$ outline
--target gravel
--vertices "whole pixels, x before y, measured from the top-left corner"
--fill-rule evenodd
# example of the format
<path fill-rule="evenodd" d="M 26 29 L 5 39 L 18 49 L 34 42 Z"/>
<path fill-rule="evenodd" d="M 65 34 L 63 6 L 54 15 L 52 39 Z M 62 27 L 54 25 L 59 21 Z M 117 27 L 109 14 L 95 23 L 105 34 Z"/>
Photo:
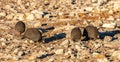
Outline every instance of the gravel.
<path fill-rule="evenodd" d="M 19 0 L 0 0 L 0 51 L 0 62 L 30 62 L 28 61 L 37 62 L 112 62 L 119 62 L 120 60 L 120 50 L 119 46 L 120 42 L 120 15 L 120 1 L 118 0 L 59 0 L 61 1 L 55 0 L 23 0 L 25 1 Z M 99 37 L 101 38 L 94 40 L 87 40 L 81 39 L 80 41 L 76 42 L 72 41 L 70 37 L 70 33 L 72 28 L 78 26 L 82 29 L 88 25 L 91 24 L 97 27 L 99 31 Z M 41 33 L 44 35 L 42 41 L 47 43 L 45 43 L 35 42 L 29 39 L 25 38 L 26 39 L 21 39 L 21 36 L 17 35 L 17 33 L 14 27 L 17 21 L 24 21 L 28 29 L 29 28 L 34 28 L 43 29 L 40 31 L 46 31 Z M 49 29 L 51 27 L 54 29 Z"/>

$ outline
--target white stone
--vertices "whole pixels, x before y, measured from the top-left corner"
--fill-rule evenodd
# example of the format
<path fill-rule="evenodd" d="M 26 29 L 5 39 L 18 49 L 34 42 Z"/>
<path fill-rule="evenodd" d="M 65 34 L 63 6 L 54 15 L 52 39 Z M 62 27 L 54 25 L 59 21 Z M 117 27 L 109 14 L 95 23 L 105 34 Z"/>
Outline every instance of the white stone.
<path fill-rule="evenodd" d="M 34 10 L 30 12 L 35 15 L 36 18 L 42 18 L 42 16 L 43 12 L 39 12 L 38 10 Z"/>
<path fill-rule="evenodd" d="M 50 15 L 51 17 L 51 14 L 48 14 L 43 17 L 45 18 L 49 18 Z"/>
<path fill-rule="evenodd" d="M 117 24 L 115 25 L 120 26 L 120 19 L 116 19 L 118 20 L 114 22 Z"/>
<path fill-rule="evenodd" d="M 63 12 L 61 12 L 57 14 L 62 15 L 63 15 Z"/>
<path fill-rule="evenodd" d="M 12 52 L 16 53 L 20 50 L 18 49 L 16 49 Z"/>
<path fill-rule="evenodd" d="M 24 14 L 18 13 L 16 15 L 18 20 L 24 20 Z"/>
<path fill-rule="evenodd" d="M 114 59 L 116 59 L 120 60 L 120 51 L 114 51 L 111 57 Z"/>
<path fill-rule="evenodd" d="M 64 54 L 67 55 L 68 55 L 72 53 L 70 50 L 69 51 Z"/>
<path fill-rule="evenodd" d="M 106 23 L 102 25 L 102 27 L 107 28 L 115 28 L 116 27 L 116 23 Z"/>
<path fill-rule="evenodd" d="M 56 59 L 52 58 L 47 61 L 45 62 L 54 62 L 54 60 Z"/>
<path fill-rule="evenodd" d="M 92 2 L 97 2 L 99 0 L 92 0 Z"/>
<path fill-rule="evenodd" d="M 37 13 L 38 14 L 34 14 L 35 16 L 35 18 L 42 18 L 42 15 Z"/>
<path fill-rule="evenodd" d="M 112 20 L 116 19 L 112 16 L 108 16 L 110 17 L 106 19 L 108 20 Z"/>
<path fill-rule="evenodd" d="M 113 7 L 114 11 L 118 11 L 118 10 L 120 7 L 120 2 L 114 2 L 114 3 Z"/>
<path fill-rule="evenodd" d="M 64 50 L 62 49 L 57 49 L 59 50 L 55 50 L 55 54 L 63 54 Z"/>
<path fill-rule="evenodd" d="M 22 56 L 24 53 L 25 52 L 22 51 L 18 52 L 18 56 Z"/>
<path fill-rule="evenodd" d="M 6 43 L 4 42 L 2 42 L 2 46 L 6 46 Z"/>
<path fill-rule="evenodd" d="M 120 47 L 120 43 L 117 39 L 116 41 L 110 42 L 105 42 L 104 45 L 106 47 L 113 48 L 114 49 L 118 49 Z"/>
<path fill-rule="evenodd" d="M 5 38 L 1 38 L 0 41 L 6 41 L 6 39 Z"/>
<path fill-rule="evenodd" d="M 30 40 L 29 43 L 34 43 L 34 41 L 32 40 Z"/>
<path fill-rule="evenodd" d="M 24 20 L 24 14 L 18 13 L 17 12 L 14 16 L 13 20 L 17 20 L 16 19 L 20 20 Z"/>
<path fill-rule="evenodd" d="M 34 26 L 35 27 L 40 27 L 41 26 L 41 22 L 37 22 L 39 23 L 35 23 Z"/>
<path fill-rule="evenodd" d="M 61 45 L 68 45 L 70 43 L 69 40 L 66 40 L 62 42 Z"/>
<path fill-rule="evenodd" d="M 103 59 L 97 59 L 97 61 L 95 62 L 108 62 L 110 61 L 106 58 L 101 58 Z"/>
<path fill-rule="evenodd" d="M 4 12 L 0 12 L 0 16 L 6 16 L 6 13 Z"/>
<path fill-rule="evenodd" d="M 75 45 L 75 47 L 79 52 L 81 49 L 80 45 Z"/>
<path fill-rule="evenodd" d="M 10 14 L 5 17 L 8 19 L 13 19 L 14 15 L 15 14 Z"/>
<path fill-rule="evenodd" d="M 30 13 L 25 13 L 26 20 L 30 20 L 28 21 L 34 20 L 34 15 Z"/>
<path fill-rule="evenodd" d="M 108 36 L 105 36 L 104 39 L 104 41 L 111 41 L 112 37 Z"/>
<path fill-rule="evenodd" d="M 85 11 L 90 11 L 90 13 L 93 9 L 93 7 L 87 7 L 83 9 L 87 10 Z"/>
<path fill-rule="evenodd" d="M 109 10 L 108 14 L 109 12 L 109 14 L 113 14 L 113 10 Z"/>

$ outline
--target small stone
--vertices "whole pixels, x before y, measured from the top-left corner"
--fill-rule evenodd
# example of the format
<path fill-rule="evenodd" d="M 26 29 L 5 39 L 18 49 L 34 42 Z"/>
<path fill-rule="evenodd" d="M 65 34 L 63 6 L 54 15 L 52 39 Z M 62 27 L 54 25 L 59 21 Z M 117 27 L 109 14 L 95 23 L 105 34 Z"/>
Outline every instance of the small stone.
<path fill-rule="evenodd" d="M 40 27 L 41 23 L 42 22 L 37 22 L 39 23 L 35 23 L 34 26 L 35 27 Z"/>
<path fill-rule="evenodd" d="M 12 52 L 17 53 L 18 53 L 19 49 L 16 49 Z"/>
<path fill-rule="evenodd" d="M 51 14 L 47 14 L 43 17 L 46 18 L 50 18 Z"/>
<path fill-rule="evenodd" d="M 28 42 L 33 43 L 35 42 L 31 40 Z"/>
<path fill-rule="evenodd" d="M 4 41 L 3 42 L 7 40 L 5 38 L 1 38 L 0 41 Z"/>
<path fill-rule="evenodd" d="M 105 36 L 104 41 L 108 41 L 107 42 L 112 40 L 112 37 L 108 36 Z"/>
<path fill-rule="evenodd" d="M 8 19 L 13 19 L 14 15 L 15 14 L 10 14 L 5 17 Z"/>
<path fill-rule="evenodd" d="M 54 60 L 56 59 L 52 58 L 47 61 L 48 62 L 54 62 Z"/>
<path fill-rule="evenodd" d="M 72 53 L 73 52 L 69 50 L 69 51 L 64 54 L 67 55 L 68 55 Z"/>
<path fill-rule="evenodd" d="M 42 16 L 43 12 L 39 12 L 38 10 L 34 10 L 30 12 L 35 15 L 35 18 L 42 18 Z"/>
<path fill-rule="evenodd" d="M 104 54 L 94 53 L 93 52 L 93 57 L 97 59 L 104 59 L 105 57 L 105 55 Z"/>
<path fill-rule="evenodd" d="M 4 42 L 2 42 L 2 46 L 6 46 L 6 43 Z"/>
<path fill-rule="evenodd" d="M 66 40 L 62 42 L 61 45 L 67 45 L 71 42 L 68 40 Z"/>
<path fill-rule="evenodd" d="M 93 3 L 99 1 L 97 0 L 92 0 Z"/>
<path fill-rule="evenodd" d="M 0 12 L 0 16 L 6 16 L 6 13 L 4 12 Z"/>
<path fill-rule="evenodd" d="M 114 37 L 118 39 L 119 41 L 120 39 L 120 34 L 116 34 Z"/>
<path fill-rule="evenodd" d="M 104 43 L 104 46 L 107 47 L 117 49 L 119 49 L 120 45 L 120 43 L 117 39 L 116 41 L 110 42 L 108 42 Z"/>
<path fill-rule="evenodd" d="M 109 10 L 108 14 L 109 12 L 109 14 L 113 14 L 113 10 Z"/>
<path fill-rule="evenodd" d="M 120 51 L 114 51 L 112 55 L 110 56 L 114 59 L 116 59 L 120 60 Z"/>
<path fill-rule="evenodd" d="M 85 10 L 88 11 L 92 12 L 93 8 L 91 7 L 86 7 Z"/>
<path fill-rule="evenodd" d="M 28 21 L 34 20 L 34 15 L 30 13 L 25 13 L 25 16 Z"/>
<path fill-rule="evenodd" d="M 63 54 L 64 50 L 63 49 L 59 49 L 55 51 L 55 54 Z"/>
<path fill-rule="evenodd" d="M 22 56 L 26 54 L 22 51 L 20 51 L 19 53 L 18 51 L 18 56 Z"/>
<path fill-rule="evenodd" d="M 115 28 L 116 27 L 116 23 L 106 23 L 101 26 L 104 28 Z"/>
<path fill-rule="evenodd" d="M 97 59 L 97 61 L 95 62 L 108 62 L 110 61 L 106 58 L 101 58 L 103 59 Z"/>
<path fill-rule="evenodd" d="M 24 14 L 18 13 L 14 16 L 18 18 L 17 19 L 21 21 L 24 20 Z"/>
<path fill-rule="evenodd" d="M 108 16 L 110 17 L 106 19 L 108 20 L 112 20 L 112 21 L 116 19 L 112 16 Z"/>
<path fill-rule="evenodd" d="M 102 23 L 102 21 L 101 20 L 97 20 L 93 22 L 90 22 L 90 24 L 97 27 L 101 25 Z"/>
<path fill-rule="evenodd" d="M 79 52 L 81 49 L 80 45 L 75 45 L 75 50 L 76 48 Z"/>
<path fill-rule="evenodd" d="M 120 7 L 120 2 L 115 2 L 113 6 L 114 11 L 118 11 L 119 7 L 120 9 L 119 5 Z"/>
<path fill-rule="evenodd" d="M 119 18 L 116 22 L 116 24 L 120 29 L 120 20 Z"/>

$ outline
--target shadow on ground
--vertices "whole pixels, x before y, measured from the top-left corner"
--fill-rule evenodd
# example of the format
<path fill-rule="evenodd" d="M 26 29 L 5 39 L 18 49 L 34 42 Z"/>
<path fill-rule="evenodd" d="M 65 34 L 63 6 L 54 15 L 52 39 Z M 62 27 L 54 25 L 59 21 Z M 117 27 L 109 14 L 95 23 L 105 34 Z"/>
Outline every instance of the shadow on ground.
<path fill-rule="evenodd" d="M 46 43 L 57 40 L 61 39 L 66 37 L 66 33 L 61 33 L 59 34 L 54 34 L 54 36 L 47 38 L 44 39 L 45 43 Z"/>
<path fill-rule="evenodd" d="M 46 57 L 54 55 L 55 54 L 44 54 L 39 57 L 37 58 L 41 59 L 46 58 Z"/>
<path fill-rule="evenodd" d="M 112 31 L 100 32 L 99 33 L 99 37 L 100 39 L 104 39 L 106 37 L 104 36 L 109 36 L 113 38 L 112 40 L 118 39 L 113 37 L 115 36 L 113 35 L 120 34 L 120 30 L 114 30 Z"/>

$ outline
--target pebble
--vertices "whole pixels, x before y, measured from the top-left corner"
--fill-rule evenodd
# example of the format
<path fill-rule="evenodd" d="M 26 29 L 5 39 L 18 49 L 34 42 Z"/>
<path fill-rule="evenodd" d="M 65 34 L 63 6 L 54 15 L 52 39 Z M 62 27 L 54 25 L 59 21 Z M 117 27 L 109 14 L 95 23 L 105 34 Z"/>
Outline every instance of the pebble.
<path fill-rule="evenodd" d="M 95 62 L 108 62 L 110 61 L 106 58 L 101 58 L 103 59 L 97 59 L 97 61 Z"/>
<path fill-rule="evenodd" d="M 71 52 L 70 50 L 66 52 L 65 55 L 68 55 L 72 53 L 72 50 Z"/>
<path fill-rule="evenodd" d="M 34 20 L 34 15 L 30 13 L 25 13 L 25 16 L 26 20 L 30 21 L 33 20 Z"/>
<path fill-rule="evenodd" d="M 105 23 L 101 26 L 104 28 L 115 28 L 116 27 L 116 23 Z"/>
<path fill-rule="evenodd" d="M 57 49 L 59 50 L 55 50 L 55 54 L 63 54 L 64 50 L 62 49 Z"/>
<path fill-rule="evenodd" d="M 1 38 L 0 41 L 6 42 L 5 41 L 7 40 L 5 38 Z"/>
<path fill-rule="evenodd" d="M 6 43 L 4 42 L 2 42 L 2 46 L 6 46 Z"/>
<path fill-rule="evenodd" d="M 5 17 L 8 19 L 13 19 L 14 15 L 13 13 L 8 15 Z"/>
<path fill-rule="evenodd" d="M 52 58 L 47 61 L 48 62 L 54 62 L 54 60 L 56 59 Z"/>
<path fill-rule="evenodd" d="M 120 19 L 116 20 L 118 21 L 115 21 L 117 26 L 120 27 Z"/>
<path fill-rule="evenodd" d="M 110 56 L 114 59 L 116 59 L 120 60 L 120 51 L 114 51 L 112 55 Z"/>
<path fill-rule="evenodd" d="M 120 34 L 117 34 L 113 36 L 119 40 L 120 40 Z"/>
<path fill-rule="evenodd" d="M 81 49 L 80 45 L 75 45 L 75 47 L 79 52 Z"/>
<path fill-rule="evenodd" d="M 105 36 L 104 39 L 104 41 L 108 41 L 107 42 L 112 40 L 112 37 L 108 36 Z"/>
<path fill-rule="evenodd" d="M 17 48 L 12 52 L 14 53 L 18 53 L 19 49 Z"/>
<path fill-rule="evenodd" d="M 85 7 L 87 8 L 83 8 L 87 11 L 88 11 L 92 12 L 93 8 L 94 7 Z"/>
<path fill-rule="evenodd" d="M 15 15 L 16 19 L 17 19 L 21 21 L 24 20 L 24 14 L 20 13 L 18 13 Z"/>
<path fill-rule="evenodd" d="M 117 39 L 116 41 L 110 42 L 105 42 L 104 45 L 106 47 L 117 49 L 120 47 L 119 43 L 120 45 L 120 43 Z"/>
<path fill-rule="evenodd" d="M 66 40 L 62 42 L 61 45 L 66 46 L 71 42 L 68 40 Z"/>
<path fill-rule="evenodd" d="M 112 20 L 112 21 L 116 19 L 112 16 L 110 16 L 106 19 L 108 20 Z"/>
<path fill-rule="evenodd" d="M 0 16 L 6 16 L 6 13 L 4 12 L 0 12 Z"/>
<path fill-rule="evenodd" d="M 119 7 L 120 9 L 119 5 L 120 7 L 120 2 L 114 2 L 114 3 L 113 7 L 114 11 L 118 11 Z"/>
<path fill-rule="evenodd" d="M 18 52 L 18 56 L 22 56 L 26 54 L 24 53 L 26 52 L 20 51 Z"/>

